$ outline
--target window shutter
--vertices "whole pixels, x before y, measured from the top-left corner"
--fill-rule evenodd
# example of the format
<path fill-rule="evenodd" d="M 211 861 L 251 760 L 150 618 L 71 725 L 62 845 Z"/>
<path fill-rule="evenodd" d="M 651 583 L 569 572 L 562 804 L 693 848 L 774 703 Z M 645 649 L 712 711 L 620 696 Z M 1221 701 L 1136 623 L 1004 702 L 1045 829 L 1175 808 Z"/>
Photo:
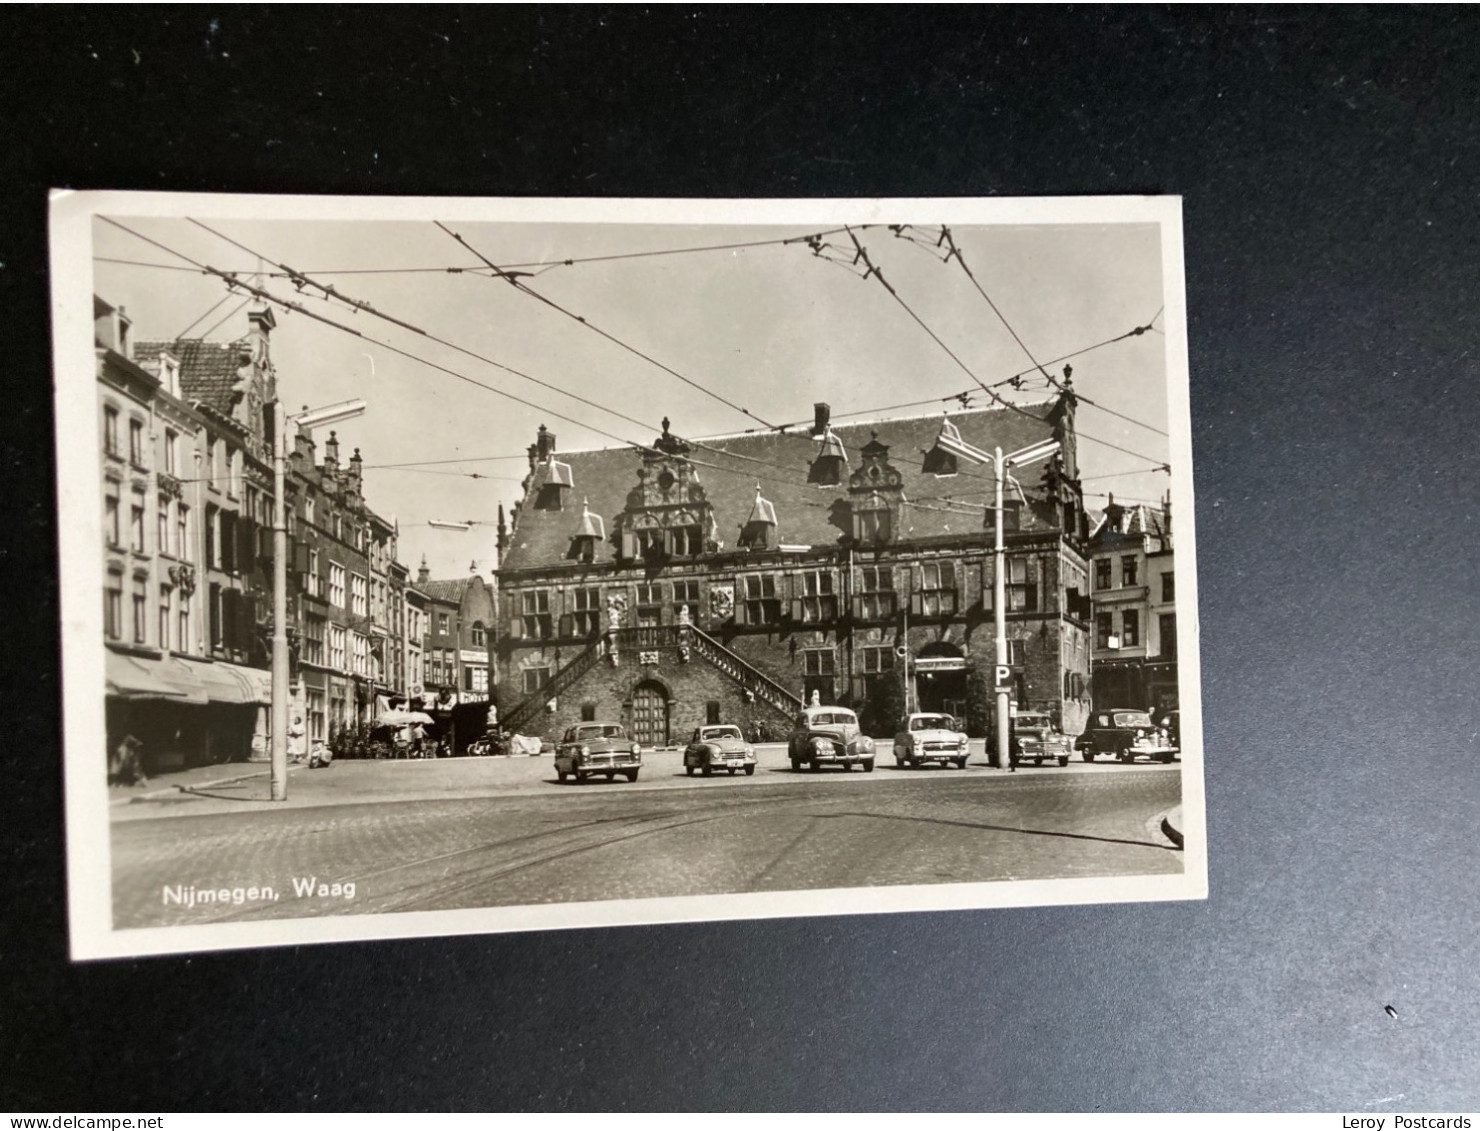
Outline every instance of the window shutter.
<path fill-rule="evenodd" d="M 790 618 L 796 622 L 800 622 L 804 620 L 803 600 L 798 596 L 794 596 L 790 603 Z"/>
<path fill-rule="evenodd" d="M 961 601 L 964 609 L 974 608 L 983 603 L 982 592 L 983 571 L 979 563 L 968 564 L 957 562 L 957 575 L 958 583 L 961 587 Z"/>
<path fill-rule="evenodd" d="M 573 614 L 565 613 L 559 617 L 559 628 L 558 633 L 560 637 L 565 638 L 576 636 Z"/>
<path fill-rule="evenodd" d="M 923 615 L 923 602 L 921 593 L 917 591 L 910 595 L 909 606 L 911 615 L 917 617 Z"/>
<path fill-rule="evenodd" d="M 637 556 L 637 541 L 635 532 L 625 527 L 621 530 L 621 557 L 626 560 L 634 560 Z"/>
<path fill-rule="evenodd" d="M 519 593 L 510 594 L 510 609 L 507 622 L 507 638 L 517 640 L 523 638 L 523 626 L 522 617 L 519 610 Z"/>
<path fill-rule="evenodd" d="M 299 541 L 294 545 L 294 568 L 296 573 L 305 574 L 309 571 L 309 546 L 304 542 Z"/>

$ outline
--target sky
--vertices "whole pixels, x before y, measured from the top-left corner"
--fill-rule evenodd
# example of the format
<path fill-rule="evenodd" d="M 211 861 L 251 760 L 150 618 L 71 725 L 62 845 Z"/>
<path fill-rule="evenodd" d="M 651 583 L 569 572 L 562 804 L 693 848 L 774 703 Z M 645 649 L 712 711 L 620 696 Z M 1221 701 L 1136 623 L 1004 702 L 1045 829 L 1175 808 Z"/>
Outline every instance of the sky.
<path fill-rule="evenodd" d="M 361 449 L 369 505 L 401 526 L 401 559 L 415 572 L 424 554 L 434 578 L 494 570 L 496 507 L 515 503 L 539 424 L 548 425 L 562 451 L 651 443 L 667 416 L 676 434 L 697 438 L 810 420 L 816 400 L 850 420 L 934 413 L 953 394 L 975 389 L 972 408 L 991 403 L 975 382 L 996 383 L 1045 362 L 1153 322 L 1157 329 L 1072 358 L 1074 388 L 1081 394 L 1079 455 L 1087 505 L 1098 509 L 1109 491 L 1124 501 L 1160 501 L 1171 479 L 1154 465 L 1170 461 L 1162 249 L 1156 224 L 951 225 L 951 235 L 980 287 L 936 246 L 941 225 L 853 227 L 853 233 L 898 298 L 860 266 L 848 231 L 826 235 L 822 257 L 803 242 L 723 247 L 789 239 L 839 227 L 821 209 L 813 225 L 446 221 L 473 250 L 500 267 L 532 272 L 519 281 L 569 315 L 491 275 L 480 258 L 435 225 L 431 207 L 417 220 L 301 220 L 197 215 L 214 233 L 184 216 L 111 216 L 139 236 L 94 219 L 94 292 L 128 311 L 135 340 L 197 337 L 231 341 L 247 331 L 247 297 L 176 256 L 248 277 L 289 267 L 447 344 L 266 274 L 261 286 L 360 333 L 360 337 L 279 308 L 271 348 L 282 396 L 290 411 L 361 397 L 366 414 L 336 427 L 343 459 Z M 999 393 L 1018 402 L 1043 401 L 1054 392 L 1037 375 Z M 435 529 L 428 520 L 472 523 L 468 531 Z M 1063 362 L 1047 367 L 1062 381 Z"/>

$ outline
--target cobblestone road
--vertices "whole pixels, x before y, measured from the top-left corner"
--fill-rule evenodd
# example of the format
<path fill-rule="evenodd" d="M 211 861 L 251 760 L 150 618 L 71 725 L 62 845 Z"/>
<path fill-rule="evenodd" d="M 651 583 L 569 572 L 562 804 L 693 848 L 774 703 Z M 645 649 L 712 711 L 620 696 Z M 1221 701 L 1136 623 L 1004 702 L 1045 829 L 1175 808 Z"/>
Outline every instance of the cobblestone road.
<path fill-rule="evenodd" d="M 1081 772 L 885 771 L 871 775 L 764 773 L 753 778 L 685 779 L 668 769 L 657 787 L 597 784 L 529 790 L 514 788 L 490 796 L 351 803 L 298 808 L 243 807 L 153 816 L 131 811 L 112 828 L 115 925 L 120 928 L 315 916 L 744 892 L 1168 873 L 1181 871 L 1181 856 L 1157 830 L 1154 818 L 1181 801 L 1178 767 L 1083 767 Z M 542 785 L 550 765 L 508 769 Z M 238 903 L 200 897 L 224 891 L 241 895 Z"/>

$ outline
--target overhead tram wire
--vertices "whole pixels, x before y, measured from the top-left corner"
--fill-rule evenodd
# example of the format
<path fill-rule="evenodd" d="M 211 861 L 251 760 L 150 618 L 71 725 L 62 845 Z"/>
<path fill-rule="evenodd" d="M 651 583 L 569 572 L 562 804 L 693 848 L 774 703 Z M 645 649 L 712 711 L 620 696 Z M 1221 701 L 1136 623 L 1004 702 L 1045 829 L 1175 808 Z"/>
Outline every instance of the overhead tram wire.
<path fill-rule="evenodd" d="M 1093 401 L 1076 390 L 1072 391 L 1055 379 L 1033 353 L 980 283 L 965 260 L 948 227 L 941 224 L 941 238 L 949 249 L 945 258 L 947 262 L 954 258 L 977 291 L 1037 370 L 1060 392 L 1072 395 L 1078 400 L 1099 410 L 1164 436 L 1169 433 L 1144 422 Z"/>
<path fill-rule="evenodd" d="M 495 272 L 495 277 L 502 279 L 521 292 L 530 296 L 630 353 L 646 361 L 695 389 L 741 414 L 769 428 L 775 426 L 753 412 L 661 362 L 639 349 L 625 342 L 531 288 L 520 281 L 520 273 L 509 269 L 501 268 L 478 251 L 460 235 L 435 219 L 434 224 Z"/>
<path fill-rule="evenodd" d="M 289 312 L 297 312 L 306 317 L 474 386 L 615 441 L 623 446 L 639 450 L 650 450 L 649 445 L 635 442 L 541 405 L 396 346 L 309 310 L 300 303 L 285 299 L 244 281 L 234 274 L 203 264 L 164 244 L 140 233 L 108 217 L 98 217 L 103 221 L 117 227 L 143 241 L 198 267 L 205 273 L 218 277 L 230 287 L 241 288 L 261 300 Z"/>
<path fill-rule="evenodd" d="M 324 297 L 340 300 L 352 308 L 409 330 L 429 340 L 607 414 L 644 429 L 654 429 L 651 424 L 600 404 L 562 387 L 550 383 L 447 340 L 402 320 L 382 312 L 370 304 L 343 294 L 331 285 L 321 284 L 304 273 L 296 271 L 284 264 L 277 264 L 302 291 L 306 286 L 322 292 Z M 259 254 L 239 242 L 192 218 L 186 219 L 234 246 L 251 254 Z"/>

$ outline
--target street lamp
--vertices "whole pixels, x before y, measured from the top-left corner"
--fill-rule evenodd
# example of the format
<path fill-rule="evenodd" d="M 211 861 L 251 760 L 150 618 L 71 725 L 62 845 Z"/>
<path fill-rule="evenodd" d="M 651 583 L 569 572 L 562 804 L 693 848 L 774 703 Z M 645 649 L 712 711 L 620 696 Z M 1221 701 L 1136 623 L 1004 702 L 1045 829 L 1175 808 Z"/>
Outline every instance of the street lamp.
<path fill-rule="evenodd" d="M 995 529 L 994 562 L 995 662 L 994 681 L 996 710 L 994 767 L 1007 769 L 1011 764 L 1009 729 L 1010 691 L 1008 684 L 1010 676 L 1005 613 L 1005 554 L 1003 508 L 1004 483 L 1008 467 L 1021 467 L 1049 458 L 1060 450 L 1060 441 L 1051 438 L 1004 455 L 998 446 L 990 453 L 964 442 L 958 429 L 946 416 L 936 441 L 938 447 L 956 456 L 977 464 L 990 463 L 994 470 L 994 501 Z"/>
<path fill-rule="evenodd" d="M 272 801 L 285 801 L 287 790 L 287 732 L 289 713 L 289 659 L 287 629 L 287 537 L 285 486 L 289 424 L 306 431 L 359 416 L 365 412 L 364 400 L 355 399 L 290 415 L 285 413 L 281 400 L 273 402 L 274 445 L 273 606 L 273 628 L 271 662 L 271 697 L 272 701 L 270 777 Z"/>

